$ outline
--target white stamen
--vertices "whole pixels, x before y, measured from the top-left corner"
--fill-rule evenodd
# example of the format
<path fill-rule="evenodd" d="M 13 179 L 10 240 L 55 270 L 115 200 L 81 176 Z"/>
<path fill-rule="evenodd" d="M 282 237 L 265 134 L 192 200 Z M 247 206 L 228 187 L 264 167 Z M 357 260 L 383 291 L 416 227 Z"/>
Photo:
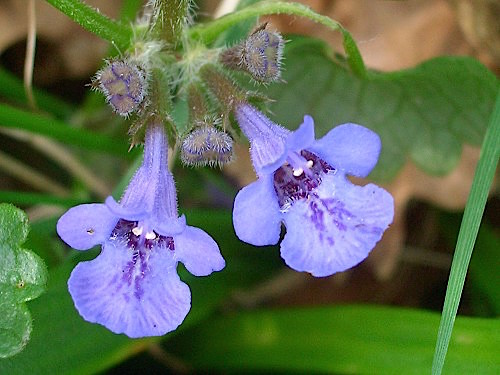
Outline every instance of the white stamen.
<path fill-rule="evenodd" d="M 309 168 L 309 169 L 313 167 L 314 163 L 312 160 L 308 160 L 306 163 L 307 168 Z"/>
<path fill-rule="evenodd" d="M 149 240 L 155 239 L 156 237 L 156 233 L 154 231 L 150 231 L 146 233 L 145 238 Z"/>
<path fill-rule="evenodd" d="M 293 170 L 293 175 L 296 177 L 300 176 L 304 172 L 302 168 L 298 168 Z"/>
<path fill-rule="evenodd" d="M 132 233 L 136 236 L 140 236 L 142 233 L 143 232 L 143 228 L 141 227 L 136 227 L 132 229 Z"/>

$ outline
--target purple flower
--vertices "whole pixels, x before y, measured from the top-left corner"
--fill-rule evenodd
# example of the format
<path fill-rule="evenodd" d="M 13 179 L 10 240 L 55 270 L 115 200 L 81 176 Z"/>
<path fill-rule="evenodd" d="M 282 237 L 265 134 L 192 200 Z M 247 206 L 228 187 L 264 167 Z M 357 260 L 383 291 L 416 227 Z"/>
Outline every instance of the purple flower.
<path fill-rule="evenodd" d="M 234 204 L 233 221 L 236 234 L 242 241 L 259 246 L 275 244 L 280 240 L 281 222 L 285 224 L 287 232 L 281 244 L 281 256 L 290 267 L 296 270 L 309 272 L 315 276 L 326 276 L 351 268 L 366 258 L 393 219 L 394 207 L 392 196 L 383 189 L 373 184 L 358 186 L 351 183 L 346 176 L 366 177 L 376 164 L 382 145 L 377 134 L 366 128 L 355 124 L 344 124 L 336 127 L 319 140 L 315 140 L 313 119 L 309 116 L 304 116 L 304 122 L 296 131 L 292 132 L 274 123 L 249 104 L 240 104 L 236 109 L 235 114 L 243 133 L 249 138 L 251 145 L 250 151 L 253 164 L 259 179 L 244 188 L 237 194 Z"/>
<path fill-rule="evenodd" d="M 173 177 L 167 167 L 167 139 L 163 125 L 150 125 L 146 133 L 143 162 L 130 183 L 119 204 L 109 196 L 104 204 L 84 204 L 71 208 L 57 222 L 57 232 L 66 243 L 77 250 L 85 250 L 102 243 L 102 252 L 94 260 L 80 263 L 74 269 L 68 282 L 69 290 L 79 314 L 87 321 L 102 324 L 115 333 L 124 333 L 130 337 L 159 336 L 175 329 L 182 323 L 190 308 L 190 288 L 180 280 L 176 270 L 178 260 L 195 276 L 204 276 L 224 268 L 225 263 L 214 240 L 206 233 L 200 229 L 186 225 L 185 216 L 178 217 L 175 187 Z"/>

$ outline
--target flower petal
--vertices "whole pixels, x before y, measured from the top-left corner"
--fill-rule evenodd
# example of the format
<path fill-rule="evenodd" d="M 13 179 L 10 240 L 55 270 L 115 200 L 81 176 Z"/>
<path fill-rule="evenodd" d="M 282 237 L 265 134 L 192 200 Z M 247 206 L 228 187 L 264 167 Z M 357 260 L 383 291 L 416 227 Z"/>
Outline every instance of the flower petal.
<path fill-rule="evenodd" d="M 393 199 L 389 193 L 375 185 L 369 184 L 363 187 L 351 184 L 344 176 L 331 174 L 325 176 L 315 196 L 311 196 L 307 199 L 296 201 L 284 216 L 287 232 L 281 244 L 281 255 L 289 266 L 298 271 L 306 271 L 316 276 L 327 276 L 350 268 L 356 265 L 366 258 L 393 219 L 394 210 Z"/>
<path fill-rule="evenodd" d="M 233 224 L 236 234 L 240 240 L 256 246 L 262 246 L 276 244 L 280 237 L 282 216 L 272 181 L 272 176 L 264 176 L 257 181 L 252 183 L 240 190 L 235 199 L 233 211 Z"/>
<path fill-rule="evenodd" d="M 238 106 L 235 115 L 239 124 L 241 129 L 250 141 L 251 145 L 250 152 L 254 168 L 259 176 L 273 173 L 277 168 L 283 164 L 287 156 L 286 139 L 291 132 L 273 122 L 262 113 L 250 105 L 244 104 Z"/>
<path fill-rule="evenodd" d="M 214 271 L 221 271 L 225 266 L 225 261 L 221 255 L 217 244 L 210 235 L 198 228 L 187 225 L 182 234 L 174 236 L 175 253 L 176 259 L 182 262 L 190 273 L 196 276 L 206 276 L 210 274 Z"/>
<path fill-rule="evenodd" d="M 57 222 L 57 232 L 63 241 L 64 241 L 71 247 L 78 250 L 87 250 L 98 244 L 101 244 L 108 239 L 118 219 L 104 204 L 82 204 L 68 210 Z"/>
<path fill-rule="evenodd" d="M 103 325 L 115 333 L 123 333 L 132 338 L 163 335 L 175 329 L 182 323 L 190 308 L 190 291 L 187 285 L 180 281 L 176 271 L 176 262 L 170 249 L 160 248 L 132 250 L 119 241 L 116 243 L 106 242 L 100 255 L 92 261 L 79 263 L 73 271 L 68 282 L 69 291 L 73 298 L 75 306 L 85 320 Z"/>
<path fill-rule="evenodd" d="M 186 220 L 185 215 L 181 215 L 180 217 L 176 218 L 167 218 L 161 221 L 156 220 L 153 226 L 156 232 L 162 235 L 167 236 L 171 236 L 176 235 L 181 233 L 185 230 L 186 226 Z"/>
<path fill-rule="evenodd" d="M 306 115 L 303 122 L 298 129 L 292 132 L 287 139 L 287 150 L 292 151 L 298 152 L 309 147 L 315 140 L 314 122 L 311 116 Z"/>
<path fill-rule="evenodd" d="M 117 217 L 130 221 L 139 221 L 144 219 L 148 215 L 144 208 L 138 209 L 132 209 L 124 207 L 115 201 L 112 196 L 108 196 L 105 201 L 105 204 L 110 212 L 111 212 Z"/>
<path fill-rule="evenodd" d="M 365 177 L 369 174 L 376 164 L 381 150 L 381 142 L 379 136 L 374 132 L 369 129 L 359 125 L 349 123 L 335 127 L 323 137 L 310 146 L 308 149 L 315 153 L 332 166 L 345 172 L 350 175 L 361 177 Z"/>

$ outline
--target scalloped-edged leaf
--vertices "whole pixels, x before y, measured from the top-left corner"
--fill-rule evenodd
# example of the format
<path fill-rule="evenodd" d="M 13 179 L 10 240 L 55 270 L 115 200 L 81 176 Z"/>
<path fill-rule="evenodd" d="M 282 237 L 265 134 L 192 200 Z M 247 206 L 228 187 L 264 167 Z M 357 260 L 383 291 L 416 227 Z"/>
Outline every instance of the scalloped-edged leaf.
<path fill-rule="evenodd" d="M 427 173 L 438 175 L 446 174 L 457 165 L 463 142 L 479 145 L 485 132 L 494 103 L 498 86 L 497 78 L 482 64 L 470 57 L 440 57 L 425 62 L 413 68 L 389 73 L 370 73 L 365 79 L 352 74 L 341 61 L 335 61 L 332 52 L 324 42 L 307 37 L 294 37 L 285 49 L 283 78 L 287 83 L 270 86 L 266 92 L 275 102 L 269 105 L 274 117 L 293 130 L 300 124 L 305 113 L 315 118 L 317 136 L 323 135 L 335 125 L 350 122 L 359 123 L 376 131 L 382 137 L 383 147 L 379 162 L 371 177 L 375 179 L 390 180 L 409 158 Z"/>
<path fill-rule="evenodd" d="M 32 252 L 20 247 L 26 239 L 29 229 L 27 217 L 24 212 L 9 204 L 0 204 L 0 358 L 5 358 L 16 354 L 22 350 L 29 340 L 32 328 L 32 320 L 25 303 L 37 297 L 45 291 L 47 279 L 47 269 L 41 258 Z"/>

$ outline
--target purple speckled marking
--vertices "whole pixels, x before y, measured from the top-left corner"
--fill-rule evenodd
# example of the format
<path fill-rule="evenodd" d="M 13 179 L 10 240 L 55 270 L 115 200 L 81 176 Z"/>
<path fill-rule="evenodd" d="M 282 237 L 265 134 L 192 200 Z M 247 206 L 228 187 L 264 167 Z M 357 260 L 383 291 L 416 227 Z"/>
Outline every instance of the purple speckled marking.
<path fill-rule="evenodd" d="M 310 211 L 311 213 L 310 218 L 319 233 L 319 238 L 322 243 L 326 240 L 331 247 L 335 244 L 334 238 L 330 236 L 326 236 L 322 233 L 324 232 L 328 233 L 327 228 L 324 222 L 325 218 L 325 209 L 332 221 L 339 231 L 347 231 L 347 226 L 342 221 L 342 215 L 349 212 L 341 208 L 338 212 L 335 205 L 330 204 L 333 202 L 324 202 L 326 201 L 330 201 L 331 199 L 324 200 L 319 198 L 315 193 L 313 196 L 309 204 Z M 343 203 L 337 201 L 340 207 Z"/>
<path fill-rule="evenodd" d="M 313 153 L 303 149 L 300 154 L 306 161 L 313 160 L 313 166 L 307 171 L 298 176 L 293 176 L 293 167 L 289 164 L 281 166 L 274 174 L 274 188 L 277 195 L 280 208 L 285 211 L 297 200 L 308 200 L 308 217 L 305 219 L 310 219 L 318 233 L 318 237 L 321 242 L 327 241 L 330 246 L 334 246 L 335 242 L 334 238 L 329 235 L 328 225 L 325 221 L 328 215 L 331 221 L 339 231 L 347 231 L 346 221 L 355 218 L 353 214 L 345 208 L 345 203 L 333 198 L 320 198 L 316 190 L 321 183 L 324 175 L 328 173 L 335 173 L 335 169 L 322 159 Z"/>
<path fill-rule="evenodd" d="M 301 199 L 305 199 L 320 185 L 323 174 L 336 170 L 316 155 L 306 150 L 302 150 L 301 155 L 305 160 L 313 162 L 313 166 L 309 169 L 308 173 L 303 173 L 298 176 L 293 176 L 293 167 L 289 164 L 281 166 L 274 174 L 274 188 L 277 194 L 279 204 L 281 209 L 285 209 L 296 200 Z"/>
<path fill-rule="evenodd" d="M 337 228 L 341 231 L 346 231 L 347 227 L 344 223 L 344 221 L 354 218 L 353 214 L 345 208 L 345 203 L 335 199 L 331 198 L 323 199 L 321 201 L 323 205 L 326 209 L 333 217 L 333 222 Z"/>
<path fill-rule="evenodd" d="M 148 260 L 152 252 L 156 250 L 167 249 L 171 251 L 175 250 L 174 240 L 173 237 L 160 235 L 154 232 L 155 238 L 146 238 L 146 233 L 142 233 L 138 236 L 132 232 L 137 226 L 139 222 L 120 219 L 113 230 L 109 240 L 112 241 L 123 241 L 127 246 L 127 251 L 131 251 L 132 256 L 130 261 L 128 261 L 122 270 L 122 280 L 130 287 L 133 283 L 134 297 L 140 300 L 144 294 L 144 290 L 142 285 L 148 271 Z"/>
<path fill-rule="evenodd" d="M 314 199 L 310 201 L 309 206 L 312 213 L 310 217 L 315 226 L 318 231 L 323 231 L 325 230 L 324 219 L 324 212 L 319 206 L 318 208 L 318 204 L 317 200 Z"/>

